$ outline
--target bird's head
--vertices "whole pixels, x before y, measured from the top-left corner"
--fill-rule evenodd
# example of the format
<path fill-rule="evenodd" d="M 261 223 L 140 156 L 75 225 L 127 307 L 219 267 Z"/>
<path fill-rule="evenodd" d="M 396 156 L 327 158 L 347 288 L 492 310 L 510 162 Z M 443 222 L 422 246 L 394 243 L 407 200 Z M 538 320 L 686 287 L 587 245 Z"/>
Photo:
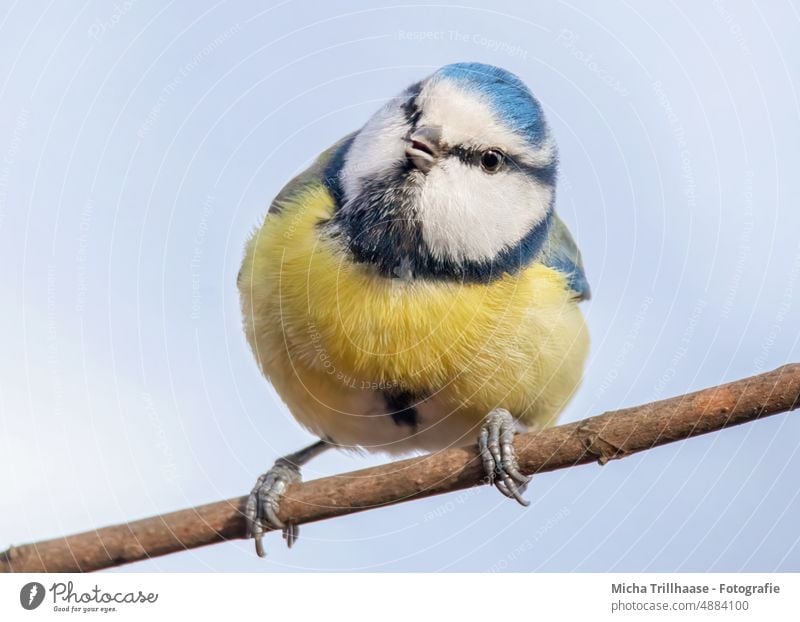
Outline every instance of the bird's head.
<path fill-rule="evenodd" d="M 538 101 L 518 77 L 501 68 L 475 63 L 462 63 L 445 66 L 388 102 L 334 155 L 325 176 L 338 204 L 330 224 L 337 236 L 345 240 L 357 261 L 372 264 L 385 276 L 395 276 L 399 265 L 407 265 L 414 277 L 485 281 L 512 273 L 532 260 L 545 240 L 553 208 L 557 160 L 556 148 Z"/>

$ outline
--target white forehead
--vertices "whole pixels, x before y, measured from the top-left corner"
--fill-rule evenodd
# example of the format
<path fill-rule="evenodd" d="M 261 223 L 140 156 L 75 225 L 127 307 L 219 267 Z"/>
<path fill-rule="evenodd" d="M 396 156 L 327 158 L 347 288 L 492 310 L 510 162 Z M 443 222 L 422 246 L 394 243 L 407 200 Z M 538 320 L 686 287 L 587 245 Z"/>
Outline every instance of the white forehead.
<path fill-rule="evenodd" d="M 554 144 L 548 135 L 541 145 L 534 147 L 499 118 L 488 99 L 479 92 L 459 84 L 451 80 L 430 80 L 423 87 L 417 99 L 417 105 L 422 114 L 417 126 L 441 126 L 443 142 L 448 145 L 466 145 L 484 149 L 492 147 L 499 148 L 530 165 L 548 165 L 554 157 Z"/>
<path fill-rule="evenodd" d="M 345 160 L 340 176 L 345 196 L 350 197 L 357 196 L 361 191 L 364 180 L 379 176 L 384 172 L 390 170 L 397 162 L 405 159 L 405 137 L 411 127 L 402 109 L 402 103 L 394 98 L 380 109 L 357 134 Z"/>

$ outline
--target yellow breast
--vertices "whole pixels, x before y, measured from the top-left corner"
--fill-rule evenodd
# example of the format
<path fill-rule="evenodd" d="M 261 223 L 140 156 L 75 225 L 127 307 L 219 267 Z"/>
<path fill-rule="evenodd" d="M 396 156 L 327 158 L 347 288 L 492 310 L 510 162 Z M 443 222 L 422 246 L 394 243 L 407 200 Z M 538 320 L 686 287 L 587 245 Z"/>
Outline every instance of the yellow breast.
<path fill-rule="evenodd" d="M 248 337 L 264 372 L 292 407 L 313 382 L 298 388 L 305 373 L 330 394 L 338 383 L 344 387 L 371 386 L 404 390 L 419 396 L 435 396 L 437 403 L 460 410 L 463 416 L 478 420 L 494 407 L 504 406 L 528 425 L 552 423 L 578 386 L 588 348 L 588 337 L 581 314 L 562 274 L 536 262 L 516 275 L 507 275 L 488 284 L 456 283 L 408 278 L 401 265 L 396 279 L 381 277 L 364 265 L 354 263 L 338 241 L 321 234 L 317 223 L 330 217 L 334 201 L 323 186 L 313 186 L 267 219 L 250 241 L 239 282 Z"/>

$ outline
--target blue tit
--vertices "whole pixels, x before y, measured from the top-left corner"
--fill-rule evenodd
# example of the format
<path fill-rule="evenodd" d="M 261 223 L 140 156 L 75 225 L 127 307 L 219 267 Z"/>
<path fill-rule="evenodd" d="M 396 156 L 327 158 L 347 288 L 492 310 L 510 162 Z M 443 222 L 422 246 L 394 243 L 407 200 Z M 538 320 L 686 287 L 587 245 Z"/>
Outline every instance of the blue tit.
<path fill-rule="evenodd" d="M 448 65 L 414 84 L 380 108 L 361 129 L 341 139 L 280 191 L 247 246 L 238 281 L 246 335 L 260 368 L 299 423 L 321 440 L 280 460 L 258 480 L 246 507 L 249 532 L 262 556 L 261 538 L 266 526 L 282 529 L 289 545 L 297 538 L 297 526 L 281 524 L 276 512 L 287 485 L 300 480 L 300 466 L 329 447 L 354 448 L 391 454 L 435 450 L 477 442 L 488 478 L 505 495 L 527 505 L 522 495 L 529 478 L 519 472 L 511 440 L 517 431 L 553 424 L 579 386 L 588 350 L 588 335 L 578 303 L 590 295 L 577 245 L 554 210 L 558 150 L 539 102 L 519 78 L 503 69 L 475 62 Z"/>

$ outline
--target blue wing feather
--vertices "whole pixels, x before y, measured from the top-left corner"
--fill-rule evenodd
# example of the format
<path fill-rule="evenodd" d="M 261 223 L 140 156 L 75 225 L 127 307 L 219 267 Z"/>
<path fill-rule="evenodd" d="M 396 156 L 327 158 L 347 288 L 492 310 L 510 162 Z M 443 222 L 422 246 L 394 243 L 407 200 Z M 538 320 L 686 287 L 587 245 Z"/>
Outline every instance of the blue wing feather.
<path fill-rule="evenodd" d="M 577 300 L 588 300 L 591 295 L 590 287 L 584 271 L 580 251 L 566 226 L 557 215 L 553 214 L 552 220 L 547 239 L 542 249 L 539 261 L 545 265 L 561 272 L 567 276 L 569 287 L 575 293 Z"/>

